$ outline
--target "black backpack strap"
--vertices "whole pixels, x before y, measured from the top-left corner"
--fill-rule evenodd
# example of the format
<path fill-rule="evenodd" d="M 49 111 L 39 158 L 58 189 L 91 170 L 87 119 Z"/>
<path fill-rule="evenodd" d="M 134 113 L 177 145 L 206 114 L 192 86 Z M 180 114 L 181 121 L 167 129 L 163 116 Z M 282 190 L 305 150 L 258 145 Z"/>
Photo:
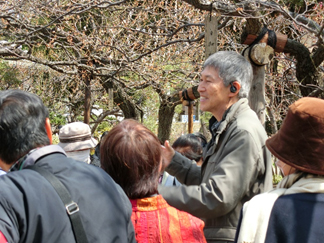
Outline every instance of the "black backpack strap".
<path fill-rule="evenodd" d="M 88 243 L 88 242 L 82 223 L 79 213 L 79 208 L 76 202 L 73 201 L 70 194 L 66 188 L 57 177 L 53 174 L 39 167 L 39 166 L 34 165 L 32 166 L 26 167 L 26 169 L 30 169 L 35 171 L 42 175 L 46 180 L 50 182 L 50 183 L 58 194 L 62 201 L 66 209 L 66 211 L 69 217 L 72 227 L 74 236 L 77 243 Z"/>

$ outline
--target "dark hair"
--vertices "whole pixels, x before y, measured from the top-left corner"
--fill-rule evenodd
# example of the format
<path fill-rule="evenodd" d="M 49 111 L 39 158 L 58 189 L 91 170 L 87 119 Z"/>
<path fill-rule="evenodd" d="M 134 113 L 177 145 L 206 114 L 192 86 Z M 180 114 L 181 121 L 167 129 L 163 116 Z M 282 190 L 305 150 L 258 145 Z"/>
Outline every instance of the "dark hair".
<path fill-rule="evenodd" d="M 108 135 L 104 139 L 101 144 L 100 150 L 101 158 L 101 166 L 123 189 L 128 197 L 132 199 L 135 199 L 147 197 L 157 193 L 158 179 L 160 173 L 161 159 L 161 146 L 159 140 L 150 130 L 140 123 L 131 119 L 125 119 L 109 131 Z"/>
<path fill-rule="evenodd" d="M 103 140 L 106 135 L 108 135 L 108 133 L 110 132 L 106 131 L 104 132 L 103 132 L 100 138 L 100 142 Z"/>
<path fill-rule="evenodd" d="M 196 133 L 192 133 L 200 142 L 202 147 L 204 148 L 205 147 L 207 143 L 207 139 L 206 138 L 203 134 L 199 132 L 194 132 Z"/>
<path fill-rule="evenodd" d="M 28 153 L 31 150 L 37 147 L 49 145 L 50 143 L 45 127 L 45 121 L 48 116 L 48 111 L 39 97 L 31 93 L 19 90 L 7 90 L 5 91 L 0 91 L 0 158 L 7 164 L 11 164 L 17 161 L 21 157 Z"/>
<path fill-rule="evenodd" d="M 197 162 L 201 159 L 203 151 L 203 147 L 207 144 L 207 141 L 204 135 L 200 133 L 194 133 L 190 134 L 185 134 L 180 136 L 172 145 L 172 146 L 176 151 L 180 148 L 189 148 L 183 152 L 181 153 L 188 158 L 196 161 Z"/>
<path fill-rule="evenodd" d="M 94 154 L 98 159 L 99 161 L 100 159 L 100 149 L 101 143 L 106 135 L 108 134 L 108 131 L 104 131 L 106 132 L 102 132 L 104 133 L 101 135 L 99 143 L 97 144 L 95 148 L 95 152 Z"/>

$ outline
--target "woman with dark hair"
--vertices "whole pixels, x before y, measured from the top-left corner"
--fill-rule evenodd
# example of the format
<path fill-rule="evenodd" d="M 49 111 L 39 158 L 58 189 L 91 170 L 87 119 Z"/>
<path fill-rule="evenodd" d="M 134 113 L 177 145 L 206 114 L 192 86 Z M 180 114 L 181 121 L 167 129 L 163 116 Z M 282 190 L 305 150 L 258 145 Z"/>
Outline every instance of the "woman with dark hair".
<path fill-rule="evenodd" d="M 236 241 L 242 243 L 246 242 L 287 243 L 322 242 L 324 237 L 323 225 L 324 211 L 324 158 L 323 154 L 324 148 L 324 100 L 316 98 L 305 97 L 297 101 L 290 106 L 286 117 L 279 131 L 266 141 L 266 146 L 277 159 L 276 164 L 281 169 L 284 176 L 282 180 L 274 190 L 256 196 L 244 204 L 237 232 Z"/>
<path fill-rule="evenodd" d="M 136 234 L 137 243 L 146 242 L 206 242 L 204 237 L 203 230 L 204 225 L 203 221 L 185 212 L 180 211 L 170 206 L 158 193 L 158 179 L 162 166 L 162 151 L 160 143 L 157 137 L 147 128 L 135 120 L 127 119 L 115 126 L 104 139 L 100 148 L 101 156 L 101 166 L 123 189 L 131 201 L 133 211 L 132 218 Z"/>

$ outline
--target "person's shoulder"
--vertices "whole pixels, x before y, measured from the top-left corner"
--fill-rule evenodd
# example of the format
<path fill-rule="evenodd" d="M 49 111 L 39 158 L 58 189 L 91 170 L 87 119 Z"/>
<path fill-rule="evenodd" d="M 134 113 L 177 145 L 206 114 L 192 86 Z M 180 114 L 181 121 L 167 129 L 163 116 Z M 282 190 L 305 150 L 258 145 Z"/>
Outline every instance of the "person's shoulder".
<path fill-rule="evenodd" d="M 96 166 L 96 167 L 100 167 L 101 165 L 100 159 L 95 154 L 93 155 L 92 155 L 91 159 L 90 164 Z"/>
<path fill-rule="evenodd" d="M 119 198 L 119 207 L 130 208 L 130 203 L 128 198 L 120 186 L 114 181 L 110 175 L 101 168 L 95 166 L 87 163 L 75 160 L 71 158 L 65 158 L 68 159 L 61 162 L 66 162 L 66 164 L 61 163 L 62 167 L 56 168 L 56 170 L 66 169 L 66 171 L 59 172 L 59 176 L 67 180 L 72 181 L 71 188 L 75 188 L 75 183 L 77 180 L 78 184 L 77 187 L 86 188 L 92 188 L 94 194 L 102 193 L 109 197 Z"/>
<path fill-rule="evenodd" d="M 206 242 L 205 237 L 203 231 L 203 229 L 205 225 L 204 221 L 186 212 L 176 209 L 178 213 L 178 218 L 181 219 L 181 232 L 187 232 L 189 237 L 191 231 L 195 236 L 195 240 L 197 240 L 194 242 Z M 199 237 L 199 239 L 196 238 L 197 237 Z"/>
<path fill-rule="evenodd" d="M 177 209 L 178 213 L 181 217 L 181 218 L 185 219 L 186 218 L 195 225 L 200 226 L 205 224 L 204 221 L 199 218 L 192 215 L 191 214 Z"/>
<path fill-rule="evenodd" d="M 166 211 L 168 212 L 170 217 L 175 217 L 179 220 L 180 219 L 184 221 L 184 225 L 186 225 L 185 221 L 190 222 L 195 225 L 204 226 L 204 221 L 194 216 L 189 213 L 176 208 L 168 204 L 166 200 L 161 196 L 163 195 L 159 195 L 158 194 L 157 199 L 160 205 L 164 205 L 168 210 Z M 187 225 L 191 225 L 190 223 Z"/>
<path fill-rule="evenodd" d="M 238 115 L 232 125 L 232 129 L 237 132 L 240 133 L 247 135 L 245 136 L 250 136 L 257 140 L 257 141 L 262 140 L 262 141 L 266 139 L 267 137 L 266 131 L 258 118 L 254 111 L 253 112 L 250 108 L 240 113 L 242 114 Z"/>
<path fill-rule="evenodd" d="M 247 126 L 251 126 L 252 124 L 255 125 L 260 126 L 262 125 L 259 119 L 258 118 L 256 113 L 249 107 L 247 109 L 241 110 L 238 114 L 236 118 L 237 124 L 244 127 Z"/>
<path fill-rule="evenodd" d="M 21 183 L 25 184 L 29 179 L 38 179 L 34 177 L 33 171 L 24 169 L 23 170 L 13 171 L 7 173 L 7 174 L 0 176 L 0 183 L 1 185 L 6 185 L 6 187 L 12 186 L 15 187 Z M 2 189 L 6 188 L 3 186 Z"/>
<path fill-rule="evenodd" d="M 15 179 L 16 175 L 12 173 L 14 173 L 15 172 L 10 172 L 4 175 L 0 176 L 0 180 L 1 188 L 0 198 L 7 192 L 5 191 L 10 191 L 13 189 L 11 188 L 16 188 L 14 181 L 17 179 Z M 19 178 L 18 176 L 17 178 Z"/>

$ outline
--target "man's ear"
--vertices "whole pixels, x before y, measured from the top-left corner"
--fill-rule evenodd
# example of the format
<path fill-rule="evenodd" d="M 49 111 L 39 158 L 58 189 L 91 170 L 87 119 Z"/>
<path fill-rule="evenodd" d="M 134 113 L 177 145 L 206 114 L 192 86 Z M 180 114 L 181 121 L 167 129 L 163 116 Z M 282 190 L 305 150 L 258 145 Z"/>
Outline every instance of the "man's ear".
<path fill-rule="evenodd" d="M 241 87 L 240 83 L 238 81 L 235 81 L 231 82 L 231 88 L 233 85 L 234 89 L 234 92 L 231 91 L 230 93 L 230 97 L 233 97 L 238 96 L 239 90 L 240 92 Z"/>
<path fill-rule="evenodd" d="M 52 134 L 50 122 L 49 118 L 46 118 L 45 123 L 45 127 L 47 134 L 48 137 L 50 141 L 50 144 L 52 144 Z"/>
<path fill-rule="evenodd" d="M 14 163 L 10 164 L 5 163 L 5 162 L 0 159 L 0 166 L 3 171 L 8 172 L 9 171 L 11 167 Z"/>

